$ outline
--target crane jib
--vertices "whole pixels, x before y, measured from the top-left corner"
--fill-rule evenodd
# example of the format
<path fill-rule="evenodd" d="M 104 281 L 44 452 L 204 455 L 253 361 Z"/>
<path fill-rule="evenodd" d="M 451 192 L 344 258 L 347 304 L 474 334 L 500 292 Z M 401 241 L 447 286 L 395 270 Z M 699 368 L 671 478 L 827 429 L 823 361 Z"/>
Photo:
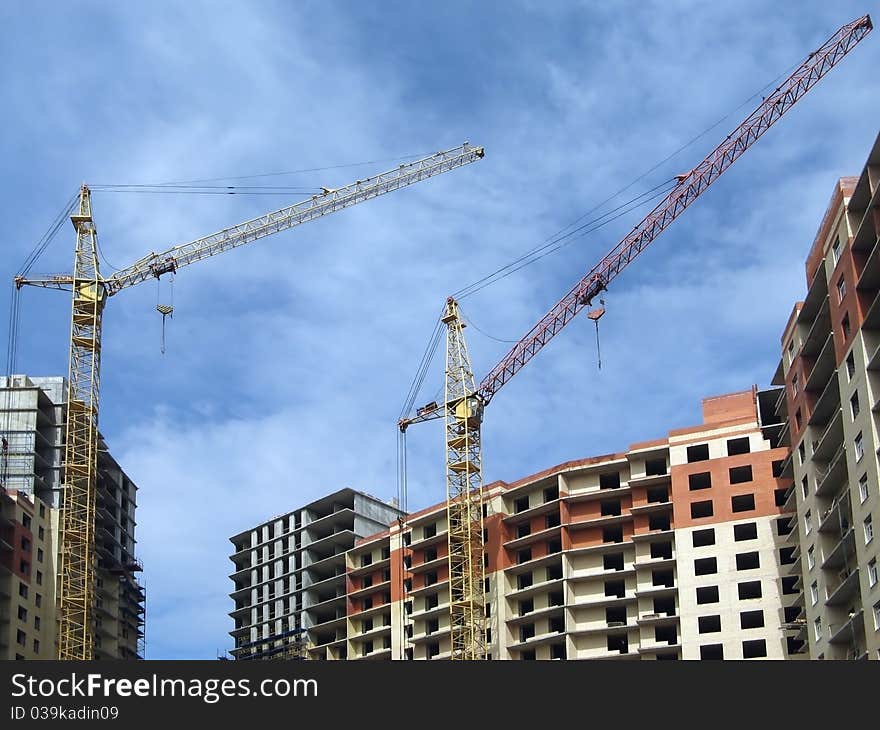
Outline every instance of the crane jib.
<path fill-rule="evenodd" d="M 485 403 L 561 330 L 600 291 L 594 283 L 599 282 L 605 287 L 618 275 L 753 144 L 856 45 L 873 29 L 870 16 L 866 15 L 842 27 L 817 50 L 809 54 L 806 60 L 783 82 L 714 150 L 699 164 L 679 179 L 678 183 L 663 200 L 541 319 L 502 359 L 481 382 L 477 392 Z"/>

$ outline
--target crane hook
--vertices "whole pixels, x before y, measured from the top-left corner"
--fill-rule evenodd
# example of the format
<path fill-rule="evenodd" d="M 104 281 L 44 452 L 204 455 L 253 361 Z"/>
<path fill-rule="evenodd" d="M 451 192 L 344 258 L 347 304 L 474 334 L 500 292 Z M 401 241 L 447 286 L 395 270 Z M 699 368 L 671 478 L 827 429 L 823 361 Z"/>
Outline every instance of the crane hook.
<path fill-rule="evenodd" d="M 161 353 L 165 355 L 166 347 L 165 337 L 166 327 L 166 318 L 170 316 L 173 320 L 173 313 L 174 309 L 173 304 L 173 294 L 174 274 L 172 271 L 170 279 L 171 305 L 162 304 L 158 302 L 159 294 L 159 283 L 157 279 L 157 300 L 156 309 L 162 316 Z"/>
<path fill-rule="evenodd" d="M 587 313 L 588 318 L 594 321 L 596 332 L 597 355 L 598 359 L 598 367 L 600 371 L 602 364 L 601 361 L 601 355 L 599 333 L 599 320 L 604 314 L 606 310 L 604 306 L 605 302 L 605 299 L 600 299 L 600 304 L 603 305 L 596 309 L 592 310 Z"/>

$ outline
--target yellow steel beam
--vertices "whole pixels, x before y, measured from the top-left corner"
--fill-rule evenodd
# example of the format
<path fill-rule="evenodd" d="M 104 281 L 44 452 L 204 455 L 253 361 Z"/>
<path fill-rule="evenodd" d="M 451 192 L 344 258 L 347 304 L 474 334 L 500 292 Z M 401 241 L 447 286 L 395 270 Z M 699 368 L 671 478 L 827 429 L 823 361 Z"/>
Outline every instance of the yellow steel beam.
<path fill-rule="evenodd" d="M 482 404 L 475 394 L 474 378 L 457 303 L 450 297 L 442 320 L 447 326 L 446 376 L 445 383 L 446 465 L 451 654 L 452 660 L 481 660 L 486 658 L 485 601 L 483 550 L 483 494 L 481 464 L 481 434 Z"/>

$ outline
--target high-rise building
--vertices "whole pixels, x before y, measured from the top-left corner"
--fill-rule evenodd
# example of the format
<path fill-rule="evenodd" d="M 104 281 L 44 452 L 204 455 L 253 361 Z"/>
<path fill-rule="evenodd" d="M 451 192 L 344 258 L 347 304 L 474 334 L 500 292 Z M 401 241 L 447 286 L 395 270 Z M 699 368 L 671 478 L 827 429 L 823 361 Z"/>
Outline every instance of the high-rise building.
<path fill-rule="evenodd" d="M 805 599 L 803 637 L 808 643 L 811 659 L 880 659 L 880 586 L 878 582 L 879 541 L 874 537 L 880 520 L 880 494 L 878 488 L 878 414 L 880 410 L 880 173 L 880 135 L 859 177 L 839 179 L 806 261 L 807 292 L 803 301 L 796 304 L 782 335 L 782 356 L 772 383 L 785 387 L 785 396 L 777 403 L 778 413 L 789 421 L 783 439 L 793 447 L 784 472 L 794 479 L 786 507 L 797 512 L 794 544 L 798 546 L 797 563 Z"/>
<path fill-rule="evenodd" d="M 59 508 L 62 498 L 63 455 L 66 382 L 63 377 L 33 377 L 14 375 L 0 378 L 0 432 L 3 438 L 0 467 L 0 498 L 4 507 L 0 519 L 0 625 L 0 658 L 56 658 L 56 589 L 59 541 Z M 137 487 L 112 457 L 103 439 L 99 439 L 96 512 L 95 657 L 99 659 L 131 659 L 144 657 L 145 593 L 136 576 L 142 567 L 135 556 L 135 516 Z M 9 617 L 8 635 L 13 641 L 3 643 L 3 618 Z"/>
<path fill-rule="evenodd" d="M 671 431 L 664 439 L 635 444 L 624 452 L 565 463 L 512 483 L 496 482 L 486 486 L 485 534 L 487 643 L 492 659 L 784 659 L 798 656 L 802 645 L 791 631 L 801 598 L 796 575 L 790 574 L 795 546 L 788 544 L 789 513 L 782 507 L 790 482 L 780 474 L 789 449 L 778 442 L 785 425 L 776 421 L 773 408 L 782 390 L 752 390 L 703 400 L 703 424 Z M 387 530 L 359 541 L 347 554 L 346 629 L 348 658 L 432 659 L 450 656 L 445 504 L 438 504 L 394 522 Z"/>
<path fill-rule="evenodd" d="M 360 492 L 345 488 L 286 514 L 280 515 L 230 538 L 234 548 L 231 558 L 236 570 L 230 576 L 235 585 L 232 593 L 234 629 L 230 632 L 236 647 L 230 652 L 235 659 L 258 659 L 285 658 L 306 653 L 313 659 L 342 659 L 346 657 L 346 554 L 358 538 L 377 533 L 403 514 L 397 507 Z"/>

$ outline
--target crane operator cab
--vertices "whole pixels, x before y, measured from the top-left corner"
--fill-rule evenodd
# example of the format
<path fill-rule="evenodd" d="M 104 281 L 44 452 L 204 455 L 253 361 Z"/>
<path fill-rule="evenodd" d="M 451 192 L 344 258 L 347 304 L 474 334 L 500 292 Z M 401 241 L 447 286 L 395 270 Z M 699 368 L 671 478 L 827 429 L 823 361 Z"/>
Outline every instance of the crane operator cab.
<path fill-rule="evenodd" d="M 483 407 L 481 399 L 474 395 L 470 395 L 460 400 L 454 405 L 454 413 L 456 420 L 460 423 L 462 427 L 473 428 L 477 427 L 482 423 Z"/>

